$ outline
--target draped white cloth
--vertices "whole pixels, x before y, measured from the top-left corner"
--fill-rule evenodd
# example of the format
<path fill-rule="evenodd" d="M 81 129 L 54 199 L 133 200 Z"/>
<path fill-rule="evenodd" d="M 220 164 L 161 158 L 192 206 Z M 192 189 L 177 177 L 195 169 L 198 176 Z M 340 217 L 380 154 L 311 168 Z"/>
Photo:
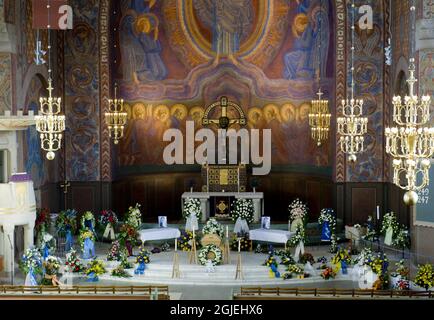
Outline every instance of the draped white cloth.
<path fill-rule="evenodd" d="M 291 238 L 294 233 L 287 231 L 283 230 L 263 229 L 255 229 L 249 231 L 249 236 L 250 240 L 262 241 L 267 242 L 276 243 L 280 243 L 284 244 Z"/>
<path fill-rule="evenodd" d="M 239 217 L 236 221 L 234 228 L 234 232 L 237 233 L 249 233 L 249 228 L 248 224 L 246 220 Z"/>
<path fill-rule="evenodd" d="M 195 215 L 191 215 L 187 217 L 186 222 L 185 230 L 188 231 L 198 230 L 199 229 L 197 216 Z"/>
<path fill-rule="evenodd" d="M 300 261 L 299 260 L 300 253 L 302 255 L 303 255 L 305 251 L 304 248 L 304 242 L 302 241 L 300 241 L 298 245 L 296 247 L 294 257 L 296 262 Z"/>
<path fill-rule="evenodd" d="M 143 242 L 152 240 L 156 240 L 173 239 L 178 238 L 181 236 L 181 232 L 176 228 L 171 228 L 167 227 L 169 228 L 160 228 L 144 229 L 139 231 L 140 238 Z"/>

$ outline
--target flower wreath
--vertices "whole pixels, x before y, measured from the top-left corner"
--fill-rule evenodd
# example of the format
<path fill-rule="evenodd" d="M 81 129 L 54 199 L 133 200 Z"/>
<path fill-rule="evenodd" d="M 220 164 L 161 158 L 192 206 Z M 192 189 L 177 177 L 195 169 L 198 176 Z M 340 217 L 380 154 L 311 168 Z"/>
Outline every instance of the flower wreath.
<path fill-rule="evenodd" d="M 195 198 L 188 198 L 184 201 L 183 210 L 183 215 L 186 220 L 189 217 L 193 214 L 195 214 L 198 220 L 200 220 L 202 215 L 201 204 L 199 199 Z"/>
<path fill-rule="evenodd" d="M 87 228 L 85 224 L 86 221 L 89 220 L 91 221 L 93 229 L 94 227 L 95 229 L 95 219 L 94 214 L 90 211 L 86 211 L 81 218 L 81 227 L 82 229 L 86 229 Z"/>
<path fill-rule="evenodd" d="M 222 260 L 222 253 L 221 249 L 216 246 L 212 244 L 205 246 L 199 250 L 198 257 L 199 261 L 202 265 L 206 265 L 207 261 L 210 260 L 214 266 L 220 264 Z"/>
<path fill-rule="evenodd" d="M 73 209 L 69 209 L 65 211 L 61 211 L 56 219 L 55 223 L 56 231 L 59 233 L 64 233 L 66 232 L 68 227 L 72 229 L 71 230 L 72 234 L 75 234 L 77 227 L 76 219 L 77 211 Z"/>
<path fill-rule="evenodd" d="M 35 274 L 42 274 L 42 256 L 40 252 L 37 248 L 28 248 L 22 256 L 22 258 L 19 263 L 19 267 L 21 271 L 25 274 L 28 274 L 32 268 Z"/>
<path fill-rule="evenodd" d="M 232 220 L 235 221 L 239 218 L 243 219 L 247 221 L 247 223 L 252 223 L 253 221 L 254 208 L 252 199 L 247 199 L 242 198 L 235 200 L 232 204 L 232 208 L 231 212 Z"/>

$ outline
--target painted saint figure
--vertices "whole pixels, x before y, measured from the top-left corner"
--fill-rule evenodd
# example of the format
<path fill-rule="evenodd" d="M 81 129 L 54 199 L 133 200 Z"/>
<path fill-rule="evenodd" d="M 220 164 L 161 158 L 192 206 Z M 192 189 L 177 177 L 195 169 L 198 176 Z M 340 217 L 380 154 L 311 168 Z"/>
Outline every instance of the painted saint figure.
<path fill-rule="evenodd" d="M 197 15 L 201 22 L 212 30 L 212 49 L 216 54 L 214 64 L 218 64 L 220 56 L 228 57 L 234 63 L 236 63 L 235 54 L 239 51 L 241 42 L 248 36 L 251 31 L 253 20 L 253 8 L 250 0 L 193 0 L 193 4 Z"/>
<path fill-rule="evenodd" d="M 162 47 L 158 39 L 159 25 L 159 20 L 157 16 L 149 11 L 156 1 L 149 1 L 149 4 L 142 0 L 132 0 L 120 24 L 120 35 L 121 51 L 123 62 L 123 76 L 126 81 L 132 81 L 137 84 L 142 82 L 162 80 L 166 78 L 168 73 L 167 69 L 161 57 Z"/>
<path fill-rule="evenodd" d="M 321 75 L 325 76 L 326 64 L 329 47 L 329 17 L 328 19 L 329 6 L 328 1 L 324 1 L 312 0 L 300 0 L 292 27 L 293 34 L 296 38 L 293 49 L 284 55 L 284 69 L 283 74 L 284 78 L 293 80 L 298 79 L 314 79 L 320 62 L 321 62 Z"/>

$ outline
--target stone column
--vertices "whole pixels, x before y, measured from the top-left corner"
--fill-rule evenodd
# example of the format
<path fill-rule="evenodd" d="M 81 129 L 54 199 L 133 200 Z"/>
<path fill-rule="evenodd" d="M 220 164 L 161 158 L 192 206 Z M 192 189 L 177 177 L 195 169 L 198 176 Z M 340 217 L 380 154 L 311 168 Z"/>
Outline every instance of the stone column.
<path fill-rule="evenodd" d="M 6 272 L 10 272 L 13 270 L 14 266 L 14 225 L 10 224 L 5 224 L 3 225 L 4 237 L 4 267 Z"/>
<path fill-rule="evenodd" d="M 202 214 L 202 217 L 201 222 L 205 223 L 207 220 L 209 216 L 209 208 L 208 199 L 204 198 L 200 198 Z"/>
<path fill-rule="evenodd" d="M 255 198 L 256 199 L 252 199 L 253 203 L 254 211 L 254 223 L 258 223 L 260 221 L 261 215 L 261 199 Z"/>
<path fill-rule="evenodd" d="M 29 222 L 28 224 L 24 226 L 24 251 L 28 249 L 33 246 L 34 246 L 34 232 L 35 222 L 33 221 L 34 222 Z"/>

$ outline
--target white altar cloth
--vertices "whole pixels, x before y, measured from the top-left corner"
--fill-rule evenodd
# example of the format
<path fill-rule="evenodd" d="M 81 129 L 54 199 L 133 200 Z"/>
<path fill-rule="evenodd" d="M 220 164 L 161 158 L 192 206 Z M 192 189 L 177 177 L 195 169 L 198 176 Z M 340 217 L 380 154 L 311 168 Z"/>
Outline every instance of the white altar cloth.
<path fill-rule="evenodd" d="M 292 236 L 292 235 L 296 233 L 283 230 L 263 229 L 254 229 L 249 232 L 249 236 L 250 240 L 263 241 L 265 242 L 280 243 L 286 244 L 287 242 Z"/>
<path fill-rule="evenodd" d="M 171 228 L 167 227 L 169 228 L 158 228 L 144 229 L 139 231 L 140 238 L 142 242 L 153 240 L 157 240 L 172 239 L 178 238 L 182 235 L 181 234 L 180 230 L 176 228 Z"/>

